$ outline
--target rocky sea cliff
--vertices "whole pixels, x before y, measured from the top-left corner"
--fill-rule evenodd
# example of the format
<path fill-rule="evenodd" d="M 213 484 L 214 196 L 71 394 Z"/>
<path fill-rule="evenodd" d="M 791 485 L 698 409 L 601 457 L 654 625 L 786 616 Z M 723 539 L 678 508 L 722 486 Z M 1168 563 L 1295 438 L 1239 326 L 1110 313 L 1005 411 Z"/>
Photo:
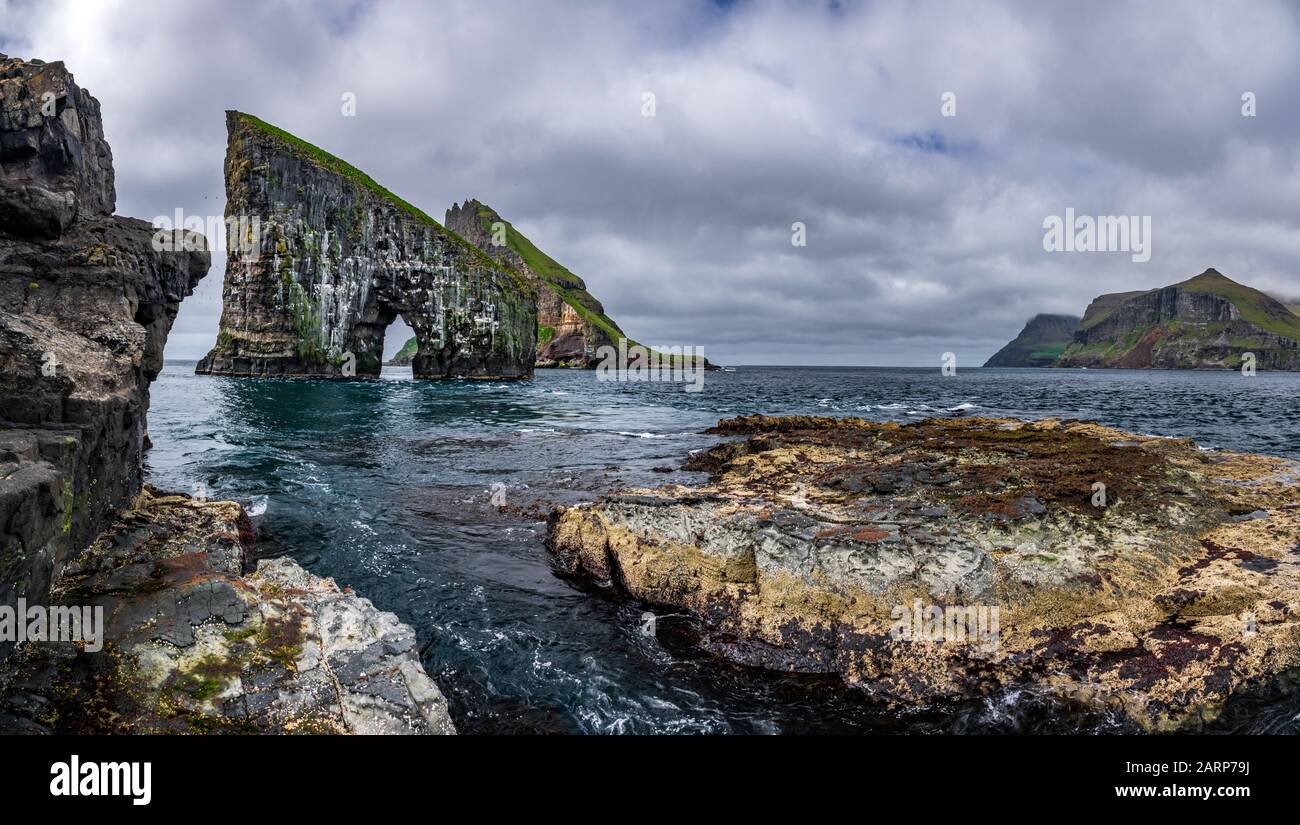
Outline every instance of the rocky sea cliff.
<path fill-rule="evenodd" d="M 0 642 L 0 730 L 32 732 L 205 732 L 209 731 L 454 732 L 444 700 L 415 657 L 413 631 L 357 596 L 305 571 L 289 559 L 256 560 L 251 527 L 241 505 L 163 493 L 143 485 L 150 386 L 162 367 L 163 348 L 179 307 L 210 267 L 205 240 L 194 233 L 164 233 L 139 220 L 116 216 L 112 154 L 103 136 L 99 104 L 61 64 L 0 57 L 0 332 L 0 605 L 55 615 L 98 615 L 103 620 L 57 640 L 29 634 L 25 643 Z"/>
<path fill-rule="evenodd" d="M 1288 687 L 1300 663 L 1300 463 L 1129 431 L 1057 415 L 1022 421 L 1024 397 L 1053 397 L 1073 412 L 1081 392 L 1022 392 L 945 375 L 940 389 L 897 370 L 868 378 L 809 370 L 720 376 L 716 407 L 659 386 L 529 382 L 535 363 L 590 367 L 589 350 L 619 333 L 579 280 L 565 282 L 520 234 L 497 255 L 482 245 L 498 214 L 471 200 L 440 225 L 341 160 L 250 115 L 228 112 L 227 215 L 241 227 L 228 260 L 217 346 L 183 377 L 194 394 L 172 411 L 174 430 L 210 414 L 167 470 L 192 461 L 227 484 L 250 482 L 282 508 L 277 558 L 260 556 L 253 520 L 239 503 L 167 491 L 144 483 L 151 390 L 178 309 L 212 262 L 203 237 L 116 216 L 112 161 L 96 102 L 61 65 L 0 58 L 0 598 L 104 619 L 93 637 L 0 644 L 0 730 L 40 733 L 456 733 L 451 707 L 424 667 L 454 675 L 460 719 L 488 730 L 718 730 L 734 724 L 779 728 L 788 695 L 771 688 L 767 717 L 753 709 L 774 674 L 824 677 L 856 725 L 867 702 L 882 718 L 1023 696 L 1046 697 L 1054 710 L 1101 711 L 1145 731 L 1194 731 L 1216 723 L 1235 700 Z M 1236 367 L 1250 345 L 1266 368 L 1287 368 L 1293 321 L 1213 270 L 1172 288 L 1098 298 L 1062 345 L 1068 315 L 1029 324 L 1011 355 L 1112 365 Z M 399 314 L 415 328 L 414 377 L 478 381 L 339 383 L 331 379 L 378 377 L 385 327 Z M 683 640 L 718 659 L 749 667 L 734 690 L 697 656 L 678 656 Z M 404 613 L 424 634 L 315 570 L 318 563 Z M 823 407 L 851 417 L 732 415 L 760 403 L 787 411 Z M 1192 392 L 1143 389 L 1145 399 L 1168 398 L 1180 423 Z M 1023 406 L 979 416 L 970 413 L 999 393 Z M 1265 385 L 1257 397 L 1275 405 L 1290 385 Z M 1030 388 L 1036 376 L 992 374 Z M 601 593 L 617 597 L 613 609 L 592 608 Z M 315 543 L 295 562 L 293 541 Z"/>
<path fill-rule="evenodd" d="M 987 367 L 1072 367 L 1148 369 L 1233 369 L 1300 370 L 1300 315 L 1277 299 L 1231 279 L 1211 267 L 1193 278 L 1161 288 L 1100 295 L 1089 304 L 1082 318 L 1056 315 L 1035 315 L 1016 338 L 987 361 Z"/>

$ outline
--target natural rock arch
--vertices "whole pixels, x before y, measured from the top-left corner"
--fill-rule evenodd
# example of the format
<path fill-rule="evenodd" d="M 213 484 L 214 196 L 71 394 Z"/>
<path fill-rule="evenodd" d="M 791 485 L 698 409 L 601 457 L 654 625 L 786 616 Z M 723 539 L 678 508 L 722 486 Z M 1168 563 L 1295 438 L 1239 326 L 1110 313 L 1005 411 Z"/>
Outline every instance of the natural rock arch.
<path fill-rule="evenodd" d="M 380 373 L 385 330 L 399 314 L 415 332 L 420 345 L 412 364 L 414 378 L 530 378 L 536 349 L 536 295 L 532 286 L 519 274 L 491 260 L 478 249 L 341 160 L 251 116 L 231 111 L 227 116 L 229 143 L 226 162 L 227 224 L 232 229 L 217 346 L 197 365 L 199 373 L 260 376 L 373 377 Z"/>

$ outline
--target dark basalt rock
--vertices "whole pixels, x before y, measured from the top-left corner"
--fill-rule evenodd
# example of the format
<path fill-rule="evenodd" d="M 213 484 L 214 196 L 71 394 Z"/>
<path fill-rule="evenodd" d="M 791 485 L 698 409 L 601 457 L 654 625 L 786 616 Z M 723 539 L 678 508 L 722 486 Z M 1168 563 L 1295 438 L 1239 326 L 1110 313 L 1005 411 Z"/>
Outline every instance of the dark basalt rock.
<path fill-rule="evenodd" d="M 75 83 L 61 63 L 0 61 L 0 286 L 0 601 L 11 601 L 15 593 L 43 601 L 64 563 L 107 525 L 113 513 L 140 491 L 149 385 L 162 367 L 163 346 L 180 304 L 207 271 L 211 260 L 201 236 L 180 232 L 181 245 L 197 251 L 159 252 L 152 247 L 154 229 L 143 221 L 112 216 L 114 189 L 111 153 L 103 139 L 98 102 Z"/>
<path fill-rule="evenodd" d="M 229 111 L 226 166 L 227 220 L 246 219 L 248 248 L 229 249 L 223 296 L 223 310 L 217 344 L 196 368 L 198 373 L 248 376 L 373 377 L 380 373 L 385 329 L 400 315 L 415 332 L 419 347 L 411 360 L 415 378 L 530 378 L 536 350 L 536 295 L 524 277 L 503 267 L 345 162 L 249 115 Z"/>
<path fill-rule="evenodd" d="M 142 485 L 149 385 L 162 368 L 164 345 L 180 304 L 210 268 L 203 237 L 183 231 L 160 236 L 145 222 L 112 216 L 113 174 L 95 102 L 60 65 L 0 58 L 0 182 L 0 448 L 0 605 L 103 609 L 103 636 L 97 640 L 32 640 L 17 648 L 0 642 L 0 733 L 249 732 L 454 733 L 443 696 L 419 664 L 413 630 L 332 581 L 313 576 L 288 559 L 265 560 L 252 570 L 252 527 L 240 504 L 164 495 Z M 49 88 L 58 92 L 53 116 L 31 108 Z M 44 213 L 31 205 L 63 204 Z"/>
<path fill-rule="evenodd" d="M 445 218 L 447 226 L 461 235 L 495 260 L 525 275 L 537 290 L 539 342 L 536 363 L 537 367 L 594 367 L 597 362 L 596 353 L 601 346 L 617 346 L 617 338 L 624 337 L 617 324 L 605 314 L 603 305 L 588 291 L 584 281 L 544 254 L 494 210 L 472 198 L 448 209 Z M 501 235 L 494 238 L 493 227 L 500 224 Z"/>
<path fill-rule="evenodd" d="M 98 101 L 77 86 L 62 62 L 45 63 L 0 57 L 0 226 L 5 234 L 57 238 L 77 217 L 111 216 L 116 205 L 111 151 L 103 135 Z"/>

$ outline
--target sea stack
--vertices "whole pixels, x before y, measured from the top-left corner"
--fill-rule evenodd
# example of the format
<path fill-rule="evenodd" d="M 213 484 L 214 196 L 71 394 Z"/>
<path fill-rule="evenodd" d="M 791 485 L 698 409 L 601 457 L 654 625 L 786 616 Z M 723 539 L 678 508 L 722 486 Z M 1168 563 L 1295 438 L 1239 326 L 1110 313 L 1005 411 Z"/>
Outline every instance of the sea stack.
<path fill-rule="evenodd" d="M 461 205 L 454 204 L 445 214 L 446 225 L 461 235 L 499 263 L 523 274 L 536 289 L 538 296 L 538 348 L 536 366 L 590 368 L 597 363 L 596 353 L 601 346 L 617 346 L 618 340 L 627 337 L 616 323 L 607 315 L 601 302 L 590 293 L 585 282 L 541 250 L 492 208 L 472 198 Z"/>
<path fill-rule="evenodd" d="M 346 162 L 249 114 L 227 112 L 228 144 L 225 169 L 227 227 L 231 227 L 221 319 L 216 347 L 197 364 L 197 373 L 245 376 L 341 378 L 379 375 L 385 330 L 400 315 L 414 331 L 419 346 L 412 360 L 414 378 L 514 379 L 531 377 L 536 348 L 536 293 L 526 278 L 492 260 L 475 247 Z"/>

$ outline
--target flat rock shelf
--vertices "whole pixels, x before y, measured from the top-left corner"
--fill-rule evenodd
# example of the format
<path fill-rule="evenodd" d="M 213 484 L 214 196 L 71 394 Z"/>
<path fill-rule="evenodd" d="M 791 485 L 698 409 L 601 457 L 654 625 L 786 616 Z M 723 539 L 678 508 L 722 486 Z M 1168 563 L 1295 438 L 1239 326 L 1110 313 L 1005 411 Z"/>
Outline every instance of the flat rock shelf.
<path fill-rule="evenodd" d="M 1199 449 L 1191 440 L 1151 437 L 1075 420 L 933 419 L 910 424 L 834 418 L 748 416 L 720 421 L 713 433 L 738 437 L 691 456 L 686 467 L 709 472 L 708 484 L 623 491 L 551 514 L 548 543 L 561 569 L 647 603 L 692 612 L 706 628 L 701 645 L 734 661 L 775 670 L 827 673 L 899 707 L 978 698 L 1009 689 L 1035 690 L 1069 703 L 1111 709 L 1146 730 L 1188 730 L 1215 718 L 1231 695 L 1275 685 L 1300 663 L 1300 465 L 1289 459 Z"/>

